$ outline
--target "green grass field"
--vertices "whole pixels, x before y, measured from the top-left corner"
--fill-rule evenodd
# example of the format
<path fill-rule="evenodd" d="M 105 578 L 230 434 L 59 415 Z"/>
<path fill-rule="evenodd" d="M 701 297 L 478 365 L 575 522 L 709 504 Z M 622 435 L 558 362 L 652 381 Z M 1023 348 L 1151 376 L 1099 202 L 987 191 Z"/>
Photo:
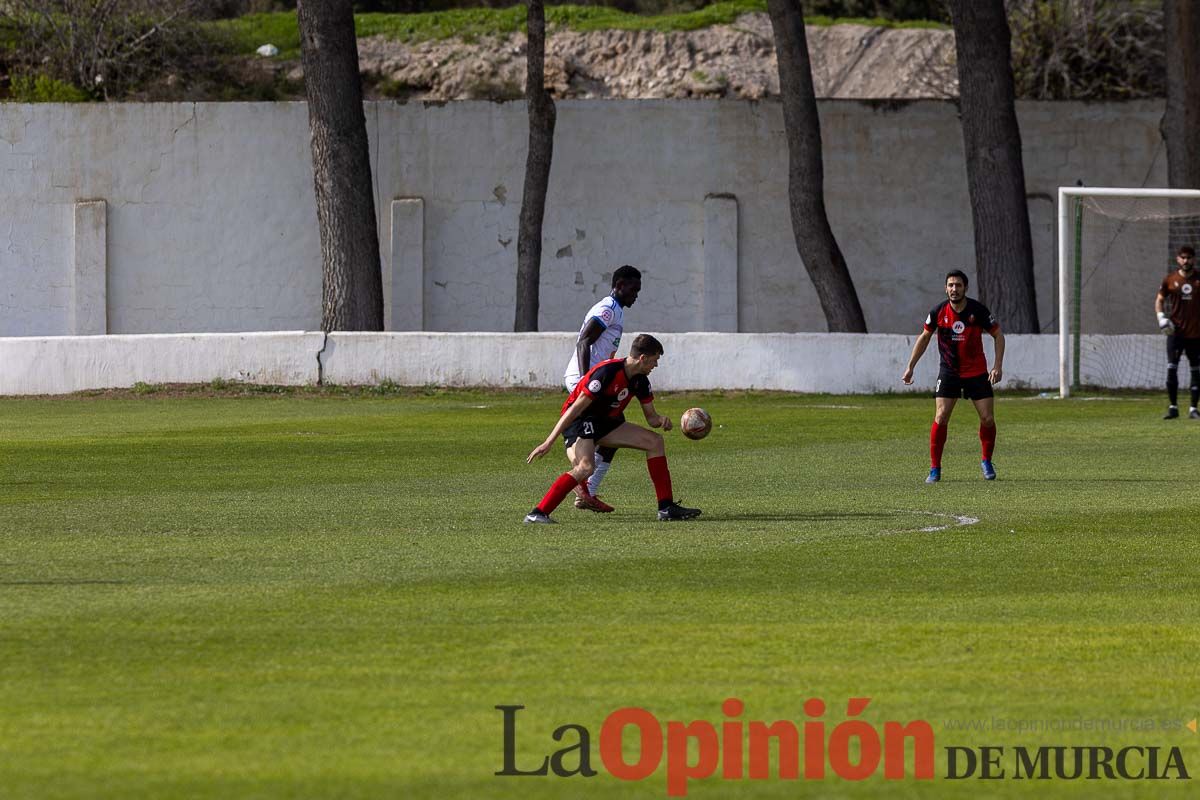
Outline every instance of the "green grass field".
<path fill-rule="evenodd" d="M 0 796 L 7 798 L 298 798 L 667 797 L 665 767 L 643 782 L 623 782 L 603 772 L 597 739 L 606 715 L 627 705 L 647 708 L 661 720 L 724 722 L 720 703 L 730 696 L 745 701 L 743 720 L 804 722 L 803 701 L 823 698 L 827 730 L 843 722 L 848 698 L 871 697 L 867 722 L 927 720 L 936 734 L 936 780 L 797 781 L 704 780 L 691 783 L 688 797 L 1185 796 L 1193 781 L 947 780 L 944 748 L 957 745 L 1178 746 L 1192 776 L 1200 772 L 1200 736 L 1180 726 L 1200 713 L 1200 573 L 1195 469 L 1200 422 L 1161 422 L 1161 396 L 1047 402 L 1013 395 L 998 399 L 997 482 L 980 479 L 974 410 L 962 405 L 951 426 L 942 484 L 924 486 L 931 401 L 925 398 L 659 394 L 656 406 L 675 417 L 689 405 L 704 405 L 720 426 L 702 443 L 667 434 L 677 498 L 705 509 L 700 521 L 671 525 L 656 523 L 652 491 L 641 454 L 622 453 L 602 494 L 619 510 L 605 517 L 560 507 L 557 527 L 522 526 L 521 518 L 566 464 L 559 454 L 527 467 L 524 456 L 549 431 L 562 395 L 414 392 L 388 394 L 313 392 L 210 397 L 195 393 L 0 400 Z M 516 754 L 524 770 L 562 746 L 550 733 L 569 722 L 589 729 L 595 778 L 494 777 L 503 764 L 500 704 L 520 704 Z M 1000 730 L 996 720 L 1041 722 L 1041 730 Z M 1090 730 L 1047 730 L 1051 720 L 1095 726 Z"/>

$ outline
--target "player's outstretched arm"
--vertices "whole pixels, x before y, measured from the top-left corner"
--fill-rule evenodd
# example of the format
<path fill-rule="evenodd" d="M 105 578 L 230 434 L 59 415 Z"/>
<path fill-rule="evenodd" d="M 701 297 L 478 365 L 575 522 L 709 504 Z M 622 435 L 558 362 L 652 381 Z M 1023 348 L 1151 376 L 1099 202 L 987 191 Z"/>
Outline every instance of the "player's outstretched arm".
<path fill-rule="evenodd" d="M 1005 350 L 1005 337 L 999 325 L 996 325 L 990 333 L 994 339 L 995 343 L 995 358 L 993 367 L 989 374 L 989 381 L 994 385 L 1002 380 L 1003 370 L 1003 361 Z"/>
<path fill-rule="evenodd" d="M 642 410 L 648 425 L 652 428 L 661 428 L 666 432 L 672 430 L 672 424 L 671 420 L 668 416 L 658 414 L 652 402 L 646 402 L 641 404 Z"/>
<path fill-rule="evenodd" d="M 911 385 L 913 382 L 913 373 L 916 365 L 925 352 L 932 337 L 932 332 L 923 329 L 915 343 L 907 366 L 902 378 L 902 382 L 906 385 Z"/>
<path fill-rule="evenodd" d="M 548 437 L 531 452 L 527 458 L 527 463 L 531 463 L 548 452 L 562 432 L 579 417 L 593 401 L 590 396 L 583 394 L 578 398 L 564 414 L 560 416 Z"/>

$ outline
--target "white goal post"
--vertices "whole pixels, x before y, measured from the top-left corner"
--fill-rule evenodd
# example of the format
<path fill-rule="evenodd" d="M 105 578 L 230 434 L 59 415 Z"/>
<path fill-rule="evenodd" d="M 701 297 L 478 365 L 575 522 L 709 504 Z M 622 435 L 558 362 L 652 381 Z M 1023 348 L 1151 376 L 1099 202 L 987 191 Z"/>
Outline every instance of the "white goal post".
<path fill-rule="evenodd" d="M 1059 353 L 1060 396 L 1065 398 L 1085 384 L 1113 388 L 1158 386 L 1157 372 L 1165 368 L 1165 341 L 1155 334 L 1153 307 L 1155 285 L 1174 265 L 1171 259 L 1175 247 L 1186 242 L 1200 250 L 1200 190 L 1073 187 L 1058 188 Z"/>

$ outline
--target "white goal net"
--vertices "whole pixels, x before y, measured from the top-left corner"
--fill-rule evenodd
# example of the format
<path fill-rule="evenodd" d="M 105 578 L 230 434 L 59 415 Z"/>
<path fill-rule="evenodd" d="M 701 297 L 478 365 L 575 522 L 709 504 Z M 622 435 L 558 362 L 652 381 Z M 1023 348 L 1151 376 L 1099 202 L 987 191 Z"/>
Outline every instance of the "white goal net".
<path fill-rule="evenodd" d="M 1185 190 L 1109 189 L 1066 187 L 1059 189 L 1059 231 L 1060 394 L 1065 397 L 1086 388 L 1156 388 L 1166 384 L 1166 340 L 1159 332 L 1153 307 L 1161 280 L 1176 267 L 1173 254 L 1180 245 L 1189 244 L 1200 250 L 1200 191 Z"/>

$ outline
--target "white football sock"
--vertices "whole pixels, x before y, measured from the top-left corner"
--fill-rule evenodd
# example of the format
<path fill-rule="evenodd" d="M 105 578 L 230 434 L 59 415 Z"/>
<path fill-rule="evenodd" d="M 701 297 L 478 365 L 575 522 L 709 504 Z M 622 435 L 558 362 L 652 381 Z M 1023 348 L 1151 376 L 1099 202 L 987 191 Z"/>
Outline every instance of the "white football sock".
<path fill-rule="evenodd" d="M 595 470 L 588 482 L 588 490 L 593 497 L 597 495 L 599 486 L 611 466 L 611 462 L 606 461 L 599 453 L 595 453 Z"/>

